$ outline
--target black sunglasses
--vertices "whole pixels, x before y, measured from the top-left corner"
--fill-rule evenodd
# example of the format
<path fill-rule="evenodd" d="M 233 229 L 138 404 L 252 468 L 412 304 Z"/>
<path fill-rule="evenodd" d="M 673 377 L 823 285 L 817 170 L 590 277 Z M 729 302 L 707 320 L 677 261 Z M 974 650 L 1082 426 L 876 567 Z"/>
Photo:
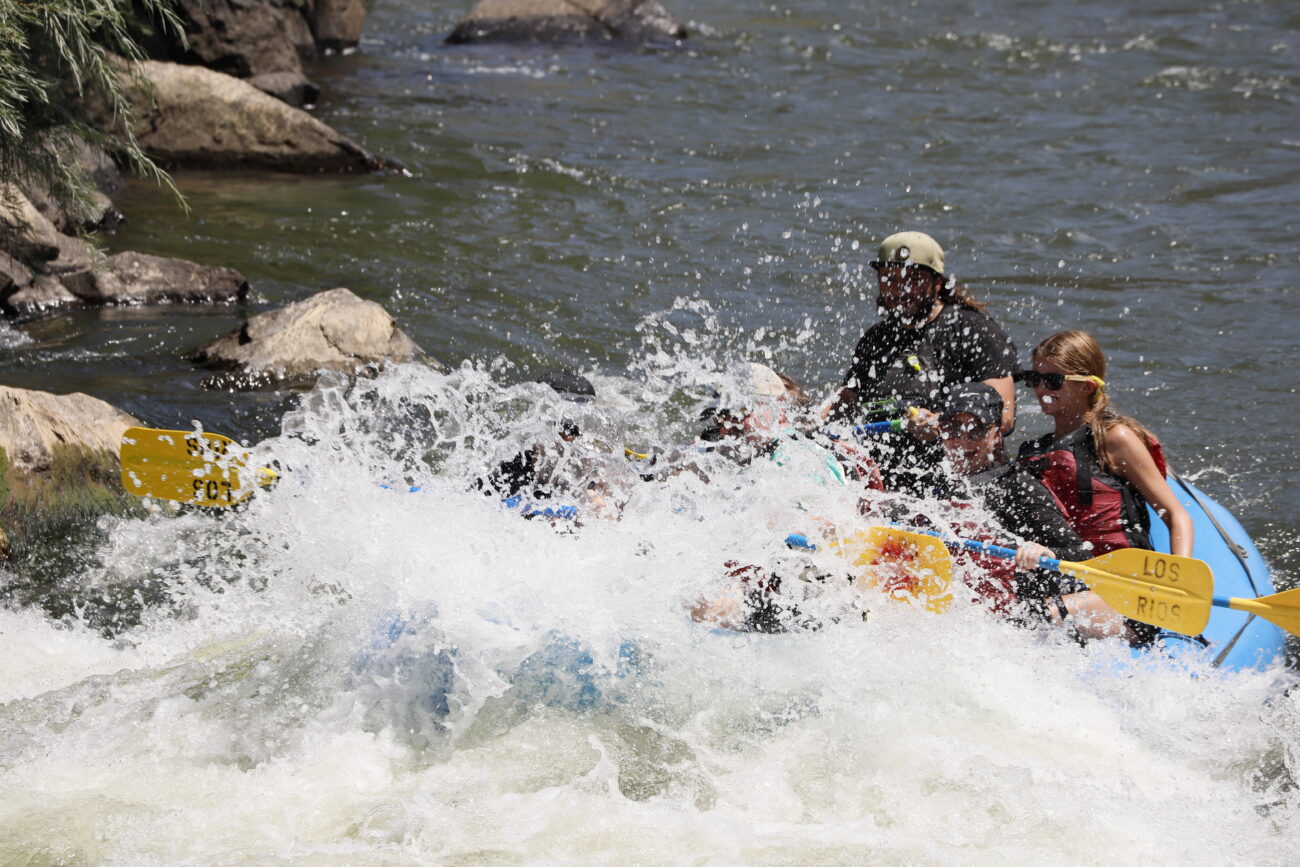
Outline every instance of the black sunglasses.
<path fill-rule="evenodd" d="M 1066 381 L 1081 381 L 1094 382 L 1100 387 L 1105 385 L 1104 381 L 1097 376 L 1054 373 L 1042 373 L 1032 370 L 1021 370 L 1013 373 L 1013 381 L 1022 382 L 1029 387 L 1035 388 L 1041 385 L 1052 391 L 1060 390 Z"/>

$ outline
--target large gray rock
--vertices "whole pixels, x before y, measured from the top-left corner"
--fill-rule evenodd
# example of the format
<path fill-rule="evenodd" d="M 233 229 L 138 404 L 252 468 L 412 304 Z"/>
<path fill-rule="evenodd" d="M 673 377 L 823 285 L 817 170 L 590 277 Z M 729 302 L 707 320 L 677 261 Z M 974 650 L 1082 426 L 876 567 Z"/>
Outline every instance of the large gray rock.
<path fill-rule="evenodd" d="M 379 164 L 363 149 L 302 110 L 289 106 L 239 79 L 203 68 L 146 60 L 134 67 L 152 87 L 131 89 L 136 116 L 132 130 L 143 149 L 169 166 L 196 168 L 260 168 L 290 172 L 360 172 L 377 168 Z"/>
<path fill-rule="evenodd" d="M 62 282 L 77 297 L 88 304 L 138 305 L 168 303 L 227 303 L 245 299 L 249 286 L 242 273 L 230 268 L 200 265 L 184 260 L 129 251 L 107 257 L 84 272 L 65 276 Z"/>
<path fill-rule="evenodd" d="M 178 0 L 175 8 L 185 36 L 181 40 L 163 28 L 137 34 L 149 57 L 158 60 L 202 66 L 246 80 L 262 90 L 297 106 L 314 101 L 319 91 L 303 72 L 302 61 L 315 58 L 320 50 L 341 51 L 358 45 L 366 17 L 366 0 Z"/>
<path fill-rule="evenodd" d="M 0 185 L 0 240 L 3 240 L 6 252 L 19 261 L 29 264 L 39 264 L 42 271 L 52 274 L 63 274 L 88 268 L 95 259 L 95 251 L 85 241 L 62 233 L 32 202 L 22 191 L 12 184 Z"/>
<path fill-rule="evenodd" d="M 287 18 L 292 14 L 302 15 L 298 10 L 289 10 L 265 0 L 178 0 L 177 5 L 187 43 L 184 49 L 172 45 L 167 59 L 185 63 L 195 63 L 240 78 L 275 72 L 302 72 L 301 59 L 293 42 Z"/>
<path fill-rule="evenodd" d="M 124 430 L 140 423 L 133 417 L 103 401 L 79 393 L 61 396 L 43 392 L 0 386 L 0 446 L 5 452 L 11 465 L 26 472 L 46 472 L 52 468 L 59 450 L 71 447 L 117 456 Z"/>
<path fill-rule="evenodd" d="M 448 37 L 448 42 L 459 43 L 490 41 L 567 41 L 596 40 L 635 43 L 673 42 L 687 37 L 686 29 L 656 0 L 479 0 Z"/>
<path fill-rule="evenodd" d="M 104 228 L 113 229 L 125 219 L 114 207 L 109 197 L 123 186 L 123 178 L 112 158 L 101 149 L 80 140 L 61 147 L 56 157 L 67 166 L 85 183 L 88 191 L 85 201 L 62 202 L 55 199 L 44 185 L 37 181 L 25 182 L 20 185 L 28 199 L 53 225 L 57 231 L 71 234 Z"/>
<path fill-rule="evenodd" d="M 282 308 L 251 317 L 238 329 L 202 345 L 194 355 L 197 362 L 226 372 L 204 382 L 208 387 L 249 389 L 267 386 L 306 386 L 313 383 L 321 370 L 354 372 L 370 364 L 385 362 L 399 363 L 424 359 L 424 352 L 396 326 L 395 321 L 379 304 L 361 299 L 345 288 L 335 288 Z"/>
<path fill-rule="evenodd" d="M 247 79 L 249 84 L 266 93 L 294 107 L 301 107 L 315 103 L 319 96 L 319 87 L 312 82 L 301 72 L 274 72 L 253 76 Z"/>
<path fill-rule="evenodd" d="M 32 271 L 21 262 L 6 253 L 0 252 L 0 293 L 17 290 L 29 285 L 34 277 Z"/>
<path fill-rule="evenodd" d="M 299 4 L 293 4 L 282 8 L 282 12 L 288 40 L 303 61 L 313 60 L 318 54 L 317 42 L 308 18 L 313 14 L 313 0 L 304 0 Z"/>

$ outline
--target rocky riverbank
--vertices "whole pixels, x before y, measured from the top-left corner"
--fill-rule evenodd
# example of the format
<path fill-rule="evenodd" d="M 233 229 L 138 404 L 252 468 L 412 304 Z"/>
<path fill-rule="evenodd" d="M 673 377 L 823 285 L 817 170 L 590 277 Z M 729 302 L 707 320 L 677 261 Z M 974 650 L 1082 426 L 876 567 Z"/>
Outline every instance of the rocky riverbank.
<path fill-rule="evenodd" d="M 366 19 L 363 0 L 179 0 L 184 40 L 151 29 L 137 34 L 150 59 L 120 66 L 133 112 L 128 123 L 100 107 L 88 106 L 100 128 L 115 135 L 131 135 L 163 168 L 325 174 L 385 171 L 395 168 L 321 122 L 309 112 L 321 89 L 307 77 L 303 63 L 356 48 Z M 83 179 L 90 193 L 72 206 L 38 185 L 17 180 L 0 186 L 0 313 L 17 329 L 79 308 L 169 305 L 242 305 L 253 288 L 244 274 L 219 262 L 202 263 L 137 251 L 104 252 L 104 238 L 129 218 L 113 202 L 124 185 L 121 167 L 103 150 L 83 145 L 55 155 Z M 139 503 L 123 493 L 116 473 L 121 432 L 133 424 L 150 424 L 85 394 L 60 395 L 0 386 L 0 558 L 29 573 L 60 551 L 74 550 L 99 515 L 138 513 Z M 202 386 L 224 391 L 310 388 L 321 370 L 358 373 L 386 363 L 440 363 L 406 335 L 389 312 L 341 287 L 248 318 L 230 333 L 215 335 L 189 354 L 189 362 L 211 371 Z M 485 0 L 472 7 L 446 39 L 450 43 L 504 41 L 670 43 L 685 38 L 685 30 L 659 3 L 640 0 Z"/>

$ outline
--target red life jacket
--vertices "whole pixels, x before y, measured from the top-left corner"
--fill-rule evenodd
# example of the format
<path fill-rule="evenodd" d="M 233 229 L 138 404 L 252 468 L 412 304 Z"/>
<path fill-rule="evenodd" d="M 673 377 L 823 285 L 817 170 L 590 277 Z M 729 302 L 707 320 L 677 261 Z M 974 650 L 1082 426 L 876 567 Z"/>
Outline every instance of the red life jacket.
<path fill-rule="evenodd" d="M 1147 502 L 1130 482 L 1103 469 L 1094 450 L 1091 425 L 1086 425 L 1054 443 L 1052 434 L 1022 444 L 1018 457 L 1020 464 L 1038 477 L 1063 505 L 1067 520 L 1080 538 L 1092 545 L 1094 556 L 1127 547 L 1151 548 Z M 1162 448 L 1154 439 L 1147 446 L 1157 467 L 1163 476 L 1168 472 Z"/>

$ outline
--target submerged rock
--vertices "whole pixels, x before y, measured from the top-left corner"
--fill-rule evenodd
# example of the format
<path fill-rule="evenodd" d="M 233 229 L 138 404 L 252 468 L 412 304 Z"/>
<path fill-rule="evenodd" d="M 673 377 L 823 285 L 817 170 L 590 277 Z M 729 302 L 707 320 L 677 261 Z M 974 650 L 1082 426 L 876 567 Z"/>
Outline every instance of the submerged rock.
<path fill-rule="evenodd" d="M 305 112 L 288 105 L 237 78 L 200 67 L 145 60 L 133 67 L 150 86 L 131 90 L 136 114 L 132 132 L 145 150 L 166 165 L 193 168 L 259 168 L 289 172 L 364 172 L 380 167 L 378 162 L 359 146 Z"/>
<path fill-rule="evenodd" d="M 0 386 L 0 447 L 6 456 L 10 468 L 31 473 L 49 472 L 54 466 L 58 452 L 69 449 L 108 455 L 116 460 L 124 430 L 140 424 L 136 419 L 104 401 L 79 393 L 64 395 Z"/>
<path fill-rule="evenodd" d="M 656 0 L 479 0 L 448 37 L 449 43 L 465 43 L 489 41 L 573 41 L 594 40 L 630 43 L 674 42 L 687 37 L 686 29 Z"/>
<path fill-rule="evenodd" d="M 202 345 L 193 357 L 198 363 L 224 370 L 205 381 L 205 387 L 245 389 L 272 386 L 296 387 L 312 385 L 321 370 L 355 372 L 367 365 L 386 362 L 400 363 L 426 359 L 422 350 L 396 326 L 395 320 L 379 304 L 361 299 L 345 288 L 335 288 L 282 308 L 251 317 L 238 329 Z"/>

